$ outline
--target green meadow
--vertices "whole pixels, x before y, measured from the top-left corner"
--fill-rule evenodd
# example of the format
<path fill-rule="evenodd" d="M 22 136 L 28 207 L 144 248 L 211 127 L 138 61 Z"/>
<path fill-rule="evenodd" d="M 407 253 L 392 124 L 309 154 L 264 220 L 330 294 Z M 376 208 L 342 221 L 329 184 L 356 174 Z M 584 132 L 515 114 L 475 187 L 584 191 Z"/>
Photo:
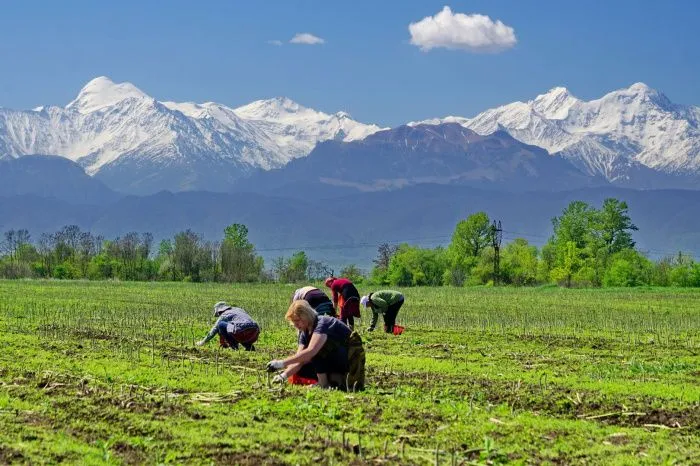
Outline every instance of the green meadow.
<path fill-rule="evenodd" d="M 365 332 L 369 314 L 358 324 L 367 352 L 367 390 L 351 393 L 272 383 L 264 368 L 268 361 L 294 352 L 297 335 L 282 318 L 296 286 L 17 280 L 0 283 L 0 464 L 459 464 L 700 464 L 700 289 L 626 289 L 494 288 L 407 288 L 397 322 L 407 328 L 401 336 Z M 246 309 L 264 328 L 254 353 L 220 349 L 214 340 L 202 349 L 193 345 L 213 325 L 212 305 L 221 299 Z"/>

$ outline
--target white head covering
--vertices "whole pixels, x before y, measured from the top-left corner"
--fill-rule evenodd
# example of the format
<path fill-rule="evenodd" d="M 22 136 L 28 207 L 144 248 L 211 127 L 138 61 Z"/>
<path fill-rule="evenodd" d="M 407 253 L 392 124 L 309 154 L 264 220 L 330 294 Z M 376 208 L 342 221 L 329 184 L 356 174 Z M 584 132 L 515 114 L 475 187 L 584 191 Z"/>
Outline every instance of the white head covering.
<path fill-rule="evenodd" d="M 226 302 L 222 301 L 217 303 L 214 306 L 214 316 L 218 316 L 222 313 L 227 309 L 231 307 Z"/>
<path fill-rule="evenodd" d="M 316 287 L 312 286 L 306 286 L 296 290 L 293 296 L 292 301 L 303 300 L 309 291 L 317 289 Z"/>
<path fill-rule="evenodd" d="M 360 305 L 361 303 L 364 307 L 368 307 L 369 301 L 369 296 L 365 295 L 366 296 L 362 296 L 360 300 Z"/>

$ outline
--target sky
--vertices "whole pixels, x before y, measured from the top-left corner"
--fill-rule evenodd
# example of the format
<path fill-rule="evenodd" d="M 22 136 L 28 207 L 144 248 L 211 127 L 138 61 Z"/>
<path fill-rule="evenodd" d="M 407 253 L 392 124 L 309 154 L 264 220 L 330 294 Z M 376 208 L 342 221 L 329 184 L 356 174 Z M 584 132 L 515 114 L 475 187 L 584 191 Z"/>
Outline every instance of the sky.
<path fill-rule="evenodd" d="M 26 110 L 41 105 L 67 105 L 90 79 L 106 75 L 116 82 L 129 81 L 159 101 L 213 101 L 234 107 L 259 99 L 286 96 L 305 106 L 331 113 L 344 110 L 361 122 L 394 126 L 410 121 L 453 115 L 471 117 L 486 109 L 518 100 L 527 101 L 555 86 L 565 86 L 577 97 L 589 100 L 640 81 L 665 93 L 673 102 L 700 106 L 700 2 L 681 0 L 664 2 L 640 0 L 589 1 L 438 1 L 425 0 L 283 1 L 117 1 L 25 1 L 4 3 L 0 17 L 0 107 Z"/>

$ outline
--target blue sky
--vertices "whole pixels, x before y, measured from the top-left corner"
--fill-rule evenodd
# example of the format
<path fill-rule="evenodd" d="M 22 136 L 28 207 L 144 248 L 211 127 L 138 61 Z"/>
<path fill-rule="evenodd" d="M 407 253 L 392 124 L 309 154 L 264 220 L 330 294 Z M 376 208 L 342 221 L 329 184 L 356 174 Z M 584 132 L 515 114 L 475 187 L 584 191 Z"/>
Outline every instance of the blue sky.
<path fill-rule="evenodd" d="M 235 107 L 263 97 L 286 96 L 306 106 L 329 112 L 345 110 L 358 120 L 394 126 L 412 120 L 451 115 L 471 116 L 488 108 L 516 100 L 527 100 L 555 86 L 565 86 L 581 99 L 597 98 L 606 92 L 641 81 L 666 93 L 675 103 L 700 105 L 700 1 L 519 1 L 359 1 L 185 1 L 149 2 L 39 1 L 4 2 L 0 21 L 0 106 L 17 109 L 67 104 L 87 81 L 103 74 L 118 82 L 129 81 L 159 100 L 214 101 Z M 511 28 L 517 42 L 496 53 L 476 53 L 472 50 L 454 50 L 438 47 L 425 52 L 411 42 L 408 25 L 439 13 L 447 4 L 455 14 L 482 14 Z M 325 41 L 317 45 L 289 44 L 297 33 L 309 33 Z M 275 39 L 284 45 L 271 45 Z"/>

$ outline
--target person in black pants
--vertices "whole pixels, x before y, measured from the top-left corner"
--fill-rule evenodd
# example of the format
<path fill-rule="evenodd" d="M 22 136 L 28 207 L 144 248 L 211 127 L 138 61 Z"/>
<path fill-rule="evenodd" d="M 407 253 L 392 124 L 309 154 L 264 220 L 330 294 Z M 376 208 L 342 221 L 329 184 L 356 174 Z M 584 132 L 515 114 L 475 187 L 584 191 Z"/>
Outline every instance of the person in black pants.
<path fill-rule="evenodd" d="M 296 290 L 292 298 L 292 302 L 299 300 L 306 300 L 318 315 L 328 315 L 334 317 L 336 316 L 335 309 L 331 300 L 324 292 L 317 288 L 312 286 L 305 286 L 307 287 L 300 288 Z"/>
<path fill-rule="evenodd" d="M 402 293 L 392 290 L 381 290 L 362 297 L 360 301 L 361 304 L 372 309 L 373 315 L 368 331 L 373 331 L 377 323 L 379 314 L 382 314 L 385 325 L 385 331 L 388 333 L 393 333 L 397 315 L 404 302 L 404 297 Z"/>
<path fill-rule="evenodd" d="M 339 310 L 338 318 L 344 323 L 348 325 L 351 329 L 354 328 L 354 317 L 360 317 L 360 295 L 357 289 L 351 281 L 346 278 L 337 278 L 331 276 L 325 280 L 325 285 L 331 289 L 332 293 L 332 300 L 334 308 L 337 306 Z"/>
<path fill-rule="evenodd" d="M 270 361 L 267 366 L 269 372 L 282 371 L 271 380 L 276 383 L 282 383 L 292 376 L 297 374 L 307 378 L 313 378 L 314 371 L 320 387 L 325 388 L 344 386 L 349 368 L 349 345 L 352 331 L 348 326 L 338 319 L 326 315 L 318 316 L 306 300 L 296 300 L 290 306 L 285 317 L 298 331 L 298 346 L 297 353 L 284 359 Z"/>

